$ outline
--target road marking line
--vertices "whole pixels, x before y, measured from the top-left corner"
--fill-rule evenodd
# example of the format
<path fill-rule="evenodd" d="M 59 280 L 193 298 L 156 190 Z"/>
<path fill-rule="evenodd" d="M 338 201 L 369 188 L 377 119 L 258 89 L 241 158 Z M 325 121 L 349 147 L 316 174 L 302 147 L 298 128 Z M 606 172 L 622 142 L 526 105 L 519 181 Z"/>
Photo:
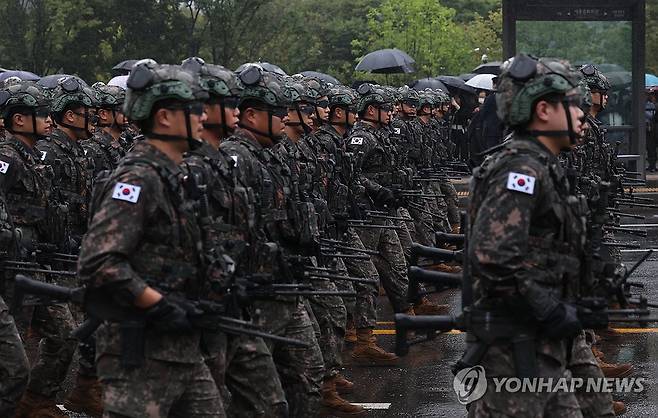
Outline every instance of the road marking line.
<path fill-rule="evenodd" d="M 622 333 L 630 334 L 633 333 L 658 333 L 658 328 L 613 328 L 613 330 Z M 379 335 L 396 335 L 396 330 L 392 329 L 375 329 L 372 334 Z M 450 334 L 454 335 L 461 334 L 464 332 L 457 330 L 452 330 L 441 334 Z"/>
<path fill-rule="evenodd" d="M 647 252 L 648 250 L 657 251 L 658 251 L 658 248 L 647 248 L 643 249 L 621 249 L 620 252 L 624 253 L 628 253 Z"/>
<path fill-rule="evenodd" d="M 392 325 L 396 324 L 392 321 L 379 321 L 377 322 L 376 323 L 376 324 L 381 325 Z"/>
<path fill-rule="evenodd" d="M 390 408 L 391 404 L 392 403 L 364 403 L 352 402 L 353 405 L 357 405 L 361 406 L 365 409 L 374 410 L 386 410 Z"/>
<path fill-rule="evenodd" d="M 654 223 L 650 224 L 624 224 L 619 226 L 622 227 L 626 227 L 624 228 L 633 227 L 658 227 L 658 224 Z"/>

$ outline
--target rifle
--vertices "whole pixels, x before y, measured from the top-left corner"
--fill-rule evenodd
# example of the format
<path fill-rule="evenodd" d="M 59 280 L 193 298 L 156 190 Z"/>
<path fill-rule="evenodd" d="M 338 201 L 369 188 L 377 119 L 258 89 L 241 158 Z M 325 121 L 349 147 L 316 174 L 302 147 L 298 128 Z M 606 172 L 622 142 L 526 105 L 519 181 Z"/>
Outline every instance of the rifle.
<path fill-rule="evenodd" d="M 11 309 L 14 313 L 22 307 L 26 295 L 35 295 L 45 303 L 60 302 L 69 302 L 82 307 L 90 317 L 71 334 L 80 340 L 86 340 L 104 321 L 120 323 L 122 344 L 121 363 L 127 367 L 140 367 L 144 361 L 144 329 L 148 326 L 144 310 L 122 307 L 112 302 L 112 299 L 98 289 L 91 290 L 85 287 L 70 288 L 41 282 L 22 275 L 16 275 L 13 281 L 13 293 Z M 226 305 L 215 301 L 180 299 L 169 297 L 172 302 L 185 306 L 190 321 L 194 327 L 203 330 L 221 331 L 226 333 L 247 335 L 264 338 L 306 348 L 308 344 L 299 340 L 282 337 L 264 332 L 256 324 L 226 316 Z"/>
<path fill-rule="evenodd" d="M 436 232 L 435 235 L 436 245 L 440 247 L 446 244 L 450 244 L 454 245 L 463 246 L 465 242 L 465 234 L 456 234 L 441 232 Z"/>

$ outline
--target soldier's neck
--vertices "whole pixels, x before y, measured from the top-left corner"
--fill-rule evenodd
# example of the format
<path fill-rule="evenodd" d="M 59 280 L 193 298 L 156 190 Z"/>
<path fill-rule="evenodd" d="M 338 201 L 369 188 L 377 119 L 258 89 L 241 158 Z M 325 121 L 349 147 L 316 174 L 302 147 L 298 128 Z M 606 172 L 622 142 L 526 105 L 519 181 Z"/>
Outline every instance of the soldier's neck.
<path fill-rule="evenodd" d="M 24 144 L 30 149 L 34 148 L 35 145 L 37 141 L 36 142 L 36 137 L 23 135 L 20 133 L 14 133 L 13 136 Z"/>
<path fill-rule="evenodd" d="M 148 139 L 148 135 L 146 141 L 164 154 L 178 165 L 182 162 L 183 158 L 183 153 L 189 150 L 189 146 L 185 140 L 173 141 L 165 141 L 149 138 Z"/>
<path fill-rule="evenodd" d="M 589 111 L 589 115 L 596 119 L 597 115 L 598 115 L 599 111 L 595 110 L 593 106 L 592 106 Z"/>
<path fill-rule="evenodd" d="M 219 149 L 220 139 L 220 137 L 215 134 L 212 130 L 206 129 L 204 129 L 201 134 L 201 139 L 205 142 L 212 146 L 215 150 Z"/>
<path fill-rule="evenodd" d="M 68 138 L 70 140 L 77 143 L 78 139 L 75 132 L 71 129 L 63 126 L 58 126 L 59 130 L 63 132 Z"/>
<path fill-rule="evenodd" d="M 345 125 L 343 124 L 340 124 L 336 125 L 332 125 L 333 127 L 340 136 L 344 137 L 347 131 Z"/>
<path fill-rule="evenodd" d="M 422 115 L 418 117 L 420 121 L 425 124 L 429 123 L 431 116 L 429 115 Z"/>
<path fill-rule="evenodd" d="M 121 131 L 113 127 L 103 127 L 102 129 L 105 133 L 109 134 L 116 142 L 120 137 L 121 133 Z"/>
<path fill-rule="evenodd" d="M 296 143 L 300 140 L 302 135 L 295 129 L 291 127 L 286 126 L 284 130 L 284 131 L 286 135 L 292 142 Z"/>

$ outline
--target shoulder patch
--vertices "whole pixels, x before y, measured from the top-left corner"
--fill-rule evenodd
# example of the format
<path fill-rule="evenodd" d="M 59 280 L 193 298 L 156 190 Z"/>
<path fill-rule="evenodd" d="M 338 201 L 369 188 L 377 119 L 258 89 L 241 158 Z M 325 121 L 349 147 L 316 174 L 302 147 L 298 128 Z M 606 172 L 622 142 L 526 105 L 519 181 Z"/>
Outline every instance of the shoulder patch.
<path fill-rule="evenodd" d="M 534 192 L 535 181 L 535 177 L 514 172 L 510 172 L 508 176 L 507 189 L 524 193 L 532 195 Z"/>
<path fill-rule="evenodd" d="M 396 134 L 400 134 L 401 133 L 401 129 L 399 128 L 393 128 L 393 132 Z"/>
<path fill-rule="evenodd" d="M 47 151 L 41 151 L 41 160 L 43 161 L 45 160 L 47 155 Z"/>
<path fill-rule="evenodd" d="M 351 145 L 362 145 L 364 140 L 363 137 L 353 137 L 350 142 Z"/>
<path fill-rule="evenodd" d="M 135 203 L 138 201 L 141 190 L 141 186 L 137 186 L 125 183 L 118 182 L 115 186 L 113 191 L 112 198 L 117 200 L 121 200 L 133 203 Z"/>
<path fill-rule="evenodd" d="M 10 166 L 10 163 L 2 160 L 0 160 L 0 173 L 5 174 L 6 174 Z"/>
<path fill-rule="evenodd" d="M 238 165 L 238 155 L 230 155 L 230 157 L 233 161 L 234 162 L 233 167 L 237 167 Z"/>

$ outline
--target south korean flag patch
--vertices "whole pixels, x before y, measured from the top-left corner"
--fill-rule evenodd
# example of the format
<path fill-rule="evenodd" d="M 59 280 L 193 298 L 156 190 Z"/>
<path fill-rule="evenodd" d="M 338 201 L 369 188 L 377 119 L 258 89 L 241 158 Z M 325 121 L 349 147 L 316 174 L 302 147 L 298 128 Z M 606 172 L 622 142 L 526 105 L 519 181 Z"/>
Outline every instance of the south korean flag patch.
<path fill-rule="evenodd" d="M 120 183 L 120 182 L 115 185 L 112 196 L 113 199 L 125 201 L 132 203 L 137 203 L 141 191 L 141 187 L 125 183 Z"/>
<path fill-rule="evenodd" d="M 350 144 L 353 145 L 362 145 L 363 143 L 363 137 L 353 137 L 351 140 Z"/>
<path fill-rule="evenodd" d="M 9 163 L 2 160 L 0 160 L 0 173 L 5 174 L 6 174 L 10 166 L 10 164 Z"/>
<path fill-rule="evenodd" d="M 514 172 L 510 172 L 508 176 L 507 189 L 524 193 L 531 195 L 534 193 L 534 188 L 536 179 L 534 177 Z"/>

